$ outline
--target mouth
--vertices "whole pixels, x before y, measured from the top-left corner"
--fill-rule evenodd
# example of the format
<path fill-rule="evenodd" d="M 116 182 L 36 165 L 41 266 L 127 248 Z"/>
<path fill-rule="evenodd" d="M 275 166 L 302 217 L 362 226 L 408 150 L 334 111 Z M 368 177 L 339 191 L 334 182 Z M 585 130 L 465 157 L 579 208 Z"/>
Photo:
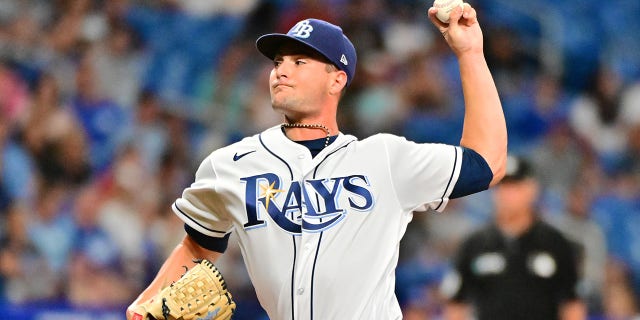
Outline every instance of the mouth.
<path fill-rule="evenodd" d="M 272 86 L 274 88 L 272 89 L 287 88 L 292 88 L 292 86 L 290 85 L 285 84 L 281 83 L 277 83 Z"/>

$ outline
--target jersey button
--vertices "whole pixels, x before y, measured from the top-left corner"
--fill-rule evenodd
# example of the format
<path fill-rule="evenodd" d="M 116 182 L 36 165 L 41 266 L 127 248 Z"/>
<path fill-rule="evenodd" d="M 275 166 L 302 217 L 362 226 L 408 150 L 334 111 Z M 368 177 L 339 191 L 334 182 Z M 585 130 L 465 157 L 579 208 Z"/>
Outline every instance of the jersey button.
<path fill-rule="evenodd" d="M 298 288 L 297 290 L 297 294 L 300 295 L 302 295 L 304 292 L 304 288 Z"/>

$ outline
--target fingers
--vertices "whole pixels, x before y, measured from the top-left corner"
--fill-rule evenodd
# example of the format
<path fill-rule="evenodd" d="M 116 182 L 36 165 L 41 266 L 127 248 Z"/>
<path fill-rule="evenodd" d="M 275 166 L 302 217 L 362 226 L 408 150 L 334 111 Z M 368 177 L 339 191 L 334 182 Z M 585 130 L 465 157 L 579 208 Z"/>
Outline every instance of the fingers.
<path fill-rule="evenodd" d="M 468 26 L 469 26 L 477 22 L 477 13 L 475 9 L 470 5 L 468 3 L 464 3 L 463 6 L 463 12 L 462 16 L 464 24 Z"/>
<path fill-rule="evenodd" d="M 451 11 L 449 23 L 444 23 L 439 20 L 436 16 L 438 9 L 431 7 L 428 10 L 428 16 L 432 23 L 439 29 L 441 33 L 446 31 L 447 28 L 453 23 L 457 24 L 461 23 L 467 26 L 469 26 L 477 22 L 477 14 L 475 9 L 471 5 L 467 3 L 463 3 L 462 8 L 458 7 L 455 8 Z"/>
<path fill-rule="evenodd" d="M 438 9 L 434 8 L 435 7 L 430 7 L 428 10 L 428 16 L 431 22 L 439 29 L 441 33 L 445 31 L 448 26 L 448 24 L 444 23 L 437 18 L 436 15 Z"/>
<path fill-rule="evenodd" d="M 463 12 L 462 8 L 458 6 L 454 8 L 453 9 L 450 13 L 449 18 L 449 26 L 453 26 L 457 25 L 461 18 L 462 18 Z M 465 7 L 463 4 L 463 8 Z"/>

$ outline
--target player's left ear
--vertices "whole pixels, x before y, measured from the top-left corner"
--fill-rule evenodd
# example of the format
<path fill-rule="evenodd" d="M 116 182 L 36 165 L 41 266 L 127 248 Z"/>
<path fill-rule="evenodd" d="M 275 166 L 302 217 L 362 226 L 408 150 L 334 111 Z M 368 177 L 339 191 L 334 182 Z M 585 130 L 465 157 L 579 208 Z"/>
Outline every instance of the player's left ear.
<path fill-rule="evenodd" d="M 333 72 L 333 77 L 331 77 L 331 81 L 329 85 L 330 87 L 328 92 L 332 95 L 341 95 L 341 94 L 343 90 L 346 86 L 348 78 L 346 73 L 345 72 L 341 70 L 336 70 L 338 71 Z"/>

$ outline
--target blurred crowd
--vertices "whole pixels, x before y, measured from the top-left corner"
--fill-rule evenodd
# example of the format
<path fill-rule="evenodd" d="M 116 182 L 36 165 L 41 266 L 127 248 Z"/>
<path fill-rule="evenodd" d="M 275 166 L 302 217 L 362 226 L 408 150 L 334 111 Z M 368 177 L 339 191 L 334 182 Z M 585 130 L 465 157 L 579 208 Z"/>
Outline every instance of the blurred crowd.
<path fill-rule="evenodd" d="M 464 106 L 456 60 L 426 16 L 429 1 L 387 0 L 161 0 L 0 0 L 0 299 L 8 304 L 51 303 L 80 307 L 124 308 L 147 284 L 184 233 L 183 226 L 169 206 L 192 181 L 198 164 L 212 150 L 279 123 L 282 119 L 271 110 L 267 80 L 272 63 L 255 51 L 254 42 L 259 34 L 285 31 L 301 18 L 314 17 L 340 24 L 356 46 L 359 58 L 356 76 L 340 106 L 341 131 L 363 138 L 380 131 L 399 134 L 418 142 L 460 143 Z M 468 1 L 477 8 L 485 37 L 485 54 L 498 86 L 507 120 L 510 152 L 531 158 L 544 191 L 539 203 L 540 216 L 556 225 L 583 249 L 581 290 L 593 319 L 628 319 L 639 315 L 640 279 L 640 37 L 640 3 L 636 0 L 611 0 L 604 11 L 597 0 L 541 1 L 509 0 Z M 417 214 L 402 242 L 397 277 L 397 293 L 407 319 L 437 319 L 443 303 L 438 288 L 459 240 L 491 217 L 490 191 L 451 202 L 445 214 Z M 261 312 L 234 241 L 219 263 L 239 306 L 239 319 L 259 319 Z"/>

